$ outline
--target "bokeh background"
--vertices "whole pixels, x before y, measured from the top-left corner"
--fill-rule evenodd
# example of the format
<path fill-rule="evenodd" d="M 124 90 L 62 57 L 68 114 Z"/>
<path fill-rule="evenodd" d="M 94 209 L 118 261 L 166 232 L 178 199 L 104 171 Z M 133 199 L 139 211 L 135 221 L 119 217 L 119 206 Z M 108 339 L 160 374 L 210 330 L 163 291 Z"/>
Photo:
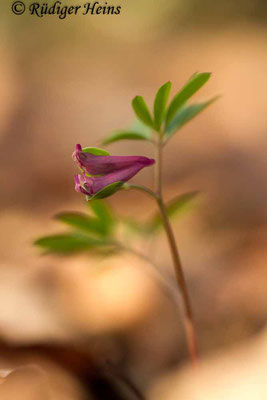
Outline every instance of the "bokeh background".
<path fill-rule="evenodd" d="M 267 399 L 266 377 L 267 243 L 267 186 L 266 177 L 267 155 L 267 4 L 265 0 L 230 0 L 224 1 L 198 0 L 121 0 L 122 11 L 119 16 L 71 16 L 63 21 L 51 16 L 42 18 L 12 15 L 11 0 L 1 0 L 0 18 L 0 170 L 1 204 L 0 221 L 0 393 L 3 399 L 40 399 L 136 399 L 126 382 L 130 381 L 151 399 Z M 31 243 L 36 237 L 61 230 L 52 217 L 58 211 L 69 210 L 84 211 L 83 197 L 73 191 L 73 175 L 76 171 L 71 156 L 75 143 L 94 147 L 111 131 L 129 125 L 133 117 L 130 101 L 137 94 L 143 95 L 151 106 L 157 87 L 169 80 L 173 81 L 173 94 L 196 71 L 212 71 L 212 78 L 196 97 L 200 99 L 222 94 L 221 99 L 179 132 L 165 149 L 164 186 L 166 199 L 188 190 L 201 190 L 202 196 L 194 211 L 173 223 L 193 303 L 203 364 L 198 371 L 190 372 L 181 320 L 176 305 L 166 296 L 147 272 L 149 267 L 133 256 L 123 255 L 99 259 L 89 256 L 66 258 L 43 256 Z M 141 221 L 154 211 L 149 199 L 139 193 L 127 192 L 114 195 L 108 202 L 121 215 L 134 216 Z M 143 249 L 171 275 L 172 266 L 165 237 L 163 233 Z M 140 154 L 153 157 L 152 145 L 139 142 L 123 142 L 109 146 L 113 154 Z M 146 169 L 135 178 L 135 182 L 152 185 L 153 169 Z"/>

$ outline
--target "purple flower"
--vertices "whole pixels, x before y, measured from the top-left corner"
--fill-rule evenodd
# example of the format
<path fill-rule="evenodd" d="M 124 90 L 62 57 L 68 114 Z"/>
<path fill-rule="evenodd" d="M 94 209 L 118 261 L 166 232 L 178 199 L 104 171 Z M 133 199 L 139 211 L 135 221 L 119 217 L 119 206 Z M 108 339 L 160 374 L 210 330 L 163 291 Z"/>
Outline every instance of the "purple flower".
<path fill-rule="evenodd" d="M 154 160 L 146 157 L 138 156 L 118 156 L 94 155 L 90 153 L 84 152 L 83 153 L 81 145 L 77 144 L 75 152 L 73 154 L 73 159 L 77 162 L 81 169 L 88 173 L 94 175 L 105 174 L 126 168 L 132 167 L 134 165 L 142 165 L 142 167 L 148 166 L 154 164 Z"/>
<path fill-rule="evenodd" d="M 97 155 L 82 151 L 81 145 L 78 144 L 74 153 L 73 154 L 73 158 L 78 164 L 83 171 L 83 175 L 75 175 L 74 179 L 75 181 L 75 190 L 89 196 L 92 196 L 107 186 L 117 182 L 125 182 L 129 180 L 143 168 L 150 165 L 154 164 L 155 161 L 146 157 L 138 156 L 119 156 Z M 88 177 L 87 174 L 97 175 L 99 176 L 92 176 Z"/>

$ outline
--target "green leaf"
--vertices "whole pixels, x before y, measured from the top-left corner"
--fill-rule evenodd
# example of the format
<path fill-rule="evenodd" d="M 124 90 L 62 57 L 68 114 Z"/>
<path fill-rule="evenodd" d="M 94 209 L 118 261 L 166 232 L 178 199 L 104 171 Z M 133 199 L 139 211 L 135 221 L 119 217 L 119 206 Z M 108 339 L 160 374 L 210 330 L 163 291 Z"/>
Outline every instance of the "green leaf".
<path fill-rule="evenodd" d="M 107 233 L 110 233 L 114 226 L 115 222 L 115 217 L 112 211 L 112 210 L 105 201 L 101 200 L 95 200 L 88 203 L 101 224 L 105 229 Z"/>
<path fill-rule="evenodd" d="M 109 155 L 111 154 L 107 151 L 103 149 L 94 147 L 85 147 L 87 148 L 83 148 L 82 151 L 85 152 L 90 153 L 94 155 Z"/>
<path fill-rule="evenodd" d="M 122 224 L 126 226 L 131 232 L 138 235 L 145 236 L 151 233 L 150 229 L 150 225 L 146 224 L 147 223 L 142 223 L 132 218 L 127 217 L 125 218 L 121 218 L 121 220 Z"/>
<path fill-rule="evenodd" d="M 48 252 L 57 253 L 71 253 L 89 250 L 107 245 L 107 242 L 102 241 L 94 238 L 90 238 L 89 236 L 78 233 L 73 233 L 69 234 L 59 234 L 48 236 L 42 237 L 34 242 L 35 245 L 44 249 Z"/>
<path fill-rule="evenodd" d="M 152 128 L 154 128 L 154 126 L 152 118 L 148 108 L 143 97 L 141 96 L 136 96 L 132 101 L 132 106 L 137 117 L 146 125 Z"/>
<path fill-rule="evenodd" d="M 165 141 L 167 140 L 176 132 L 187 123 L 193 119 L 195 117 L 202 111 L 211 104 L 219 97 L 217 96 L 205 102 L 193 104 L 191 105 L 186 105 L 180 109 L 177 113 L 175 117 L 171 122 L 166 128 L 165 135 Z"/>
<path fill-rule="evenodd" d="M 102 199 L 110 196 L 119 190 L 124 183 L 125 182 L 119 181 L 117 182 L 116 182 L 106 186 L 106 187 L 101 190 L 94 195 L 92 196 L 86 196 L 87 200 L 92 201 L 90 200 Z"/>
<path fill-rule="evenodd" d="M 166 208 L 168 217 L 171 218 L 175 216 L 182 215 L 192 206 L 192 202 L 198 194 L 198 191 L 193 191 L 195 192 L 191 192 L 180 195 L 176 197 L 166 204 Z M 151 232 L 156 232 L 156 231 L 163 226 L 161 215 L 158 213 L 148 224 L 149 229 L 147 230 Z"/>
<path fill-rule="evenodd" d="M 209 79 L 211 75 L 210 73 L 195 73 L 189 80 L 181 90 L 176 95 L 171 102 L 167 111 L 166 121 L 166 125 L 168 125 L 172 120 L 176 114 L 179 109 L 185 104 L 187 100 L 195 94 Z"/>
<path fill-rule="evenodd" d="M 112 210 L 109 206 L 106 201 L 100 201 L 96 200 L 91 202 L 90 203 L 90 207 L 94 213 L 96 217 L 97 217 L 101 220 L 108 221 L 113 221 L 114 219 L 113 211 Z"/>
<path fill-rule="evenodd" d="M 138 133 L 145 134 L 145 135 L 150 137 L 151 135 L 151 127 L 149 127 L 146 125 L 141 121 L 137 118 L 136 119 L 135 117 L 130 125 L 129 129 L 126 130 L 132 131 Z"/>
<path fill-rule="evenodd" d="M 170 81 L 160 87 L 156 95 L 154 103 L 154 117 L 155 129 L 160 132 L 161 125 L 163 121 L 165 114 L 167 104 L 171 88 L 172 85 Z"/>
<path fill-rule="evenodd" d="M 116 131 L 110 135 L 110 136 L 103 140 L 102 144 L 105 145 L 109 144 L 122 140 L 150 140 L 150 134 L 138 132 L 123 130 L 119 130 L 121 131 Z"/>
<path fill-rule="evenodd" d="M 100 235 L 106 235 L 107 231 L 106 227 L 103 225 L 102 221 L 97 218 L 88 216 L 88 215 L 82 213 L 72 212 L 62 212 L 64 213 L 57 214 L 54 218 L 62 222 L 79 230 L 83 231 L 87 233 L 94 233 Z"/>

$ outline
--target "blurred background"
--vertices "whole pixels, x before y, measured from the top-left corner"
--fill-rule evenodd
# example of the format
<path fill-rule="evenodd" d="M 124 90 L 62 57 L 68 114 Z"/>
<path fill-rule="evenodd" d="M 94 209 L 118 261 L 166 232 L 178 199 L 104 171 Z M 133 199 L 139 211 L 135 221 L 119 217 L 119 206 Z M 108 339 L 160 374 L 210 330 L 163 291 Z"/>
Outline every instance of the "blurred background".
<path fill-rule="evenodd" d="M 265 0 L 200 1 L 194 0 L 121 0 L 122 10 L 120 16 L 71 16 L 62 21 L 54 17 L 15 16 L 10 11 L 11 0 L 2 0 L 0 18 L 0 166 L 1 205 L 0 220 L 0 393 L 3 399 L 21 399 L 135 399 L 132 383 L 150 399 L 267 399 L 266 376 L 267 333 L 265 329 L 267 309 L 267 145 L 267 4 Z M 193 303 L 203 364 L 198 371 L 189 371 L 183 328 L 176 304 L 166 296 L 147 272 L 147 264 L 127 254 L 99 259 L 87 255 L 69 258 L 43 256 L 31 244 L 38 236 L 63 230 L 51 217 L 62 210 L 83 211 L 86 207 L 83 197 L 73 191 L 73 176 L 76 170 L 71 158 L 76 143 L 95 147 L 111 130 L 125 128 L 134 118 L 130 103 L 135 94 L 143 95 L 151 107 L 156 89 L 170 79 L 173 84 L 173 95 L 195 71 L 212 71 L 212 79 L 195 97 L 200 100 L 221 93 L 221 98 L 176 135 L 165 149 L 164 188 L 166 200 L 187 190 L 199 190 L 203 195 L 194 211 L 173 223 Z M 107 200 L 117 213 L 142 220 L 153 212 L 151 201 L 140 193 L 122 192 Z M 149 245 L 149 255 L 171 275 L 172 265 L 164 232 Z M 153 156 L 153 146 L 139 142 L 122 142 L 108 146 L 112 154 Z M 134 180 L 151 187 L 153 180 L 153 168 L 142 171 Z"/>

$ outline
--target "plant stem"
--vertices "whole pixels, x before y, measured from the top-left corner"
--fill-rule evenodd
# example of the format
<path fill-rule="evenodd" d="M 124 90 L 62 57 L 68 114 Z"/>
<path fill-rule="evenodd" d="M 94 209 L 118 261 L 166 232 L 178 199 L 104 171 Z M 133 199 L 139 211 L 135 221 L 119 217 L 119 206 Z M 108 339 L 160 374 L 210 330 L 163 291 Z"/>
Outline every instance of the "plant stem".
<path fill-rule="evenodd" d="M 179 304 L 179 299 L 177 295 L 177 293 L 176 286 L 173 285 L 171 280 L 167 277 L 165 275 L 158 265 L 157 265 L 148 257 L 144 254 L 133 248 L 124 245 L 118 242 L 117 246 L 120 250 L 124 250 L 126 252 L 135 256 L 144 261 L 153 267 L 154 268 L 150 270 L 154 273 L 155 280 L 156 279 L 168 297 L 172 299 L 176 304 Z"/>
<path fill-rule="evenodd" d="M 157 164 L 155 168 L 155 179 L 156 191 L 158 198 L 161 198 L 162 196 L 162 136 L 160 135 L 156 146 L 157 152 L 156 156 Z"/>
<path fill-rule="evenodd" d="M 156 187 L 155 192 L 143 186 L 132 184 L 125 184 L 124 189 L 137 189 L 151 196 L 156 200 L 160 210 L 163 222 L 170 248 L 175 271 L 176 278 L 180 294 L 182 299 L 183 319 L 185 330 L 188 349 L 193 365 L 197 364 L 198 358 L 198 353 L 196 333 L 195 331 L 193 315 L 190 299 L 179 254 L 174 235 L 163 199 L 162 192 L 162 159 L 163 145 L 162 136 L 160 134 L 157 145 L 157 161 L 155 171 L 155 179 Z"/>
<path fill-rule="evenodd" d="M 135 184 L 130 184 L 126 183 L 121 187 L 126 190 L 131 189 L 135 189 L 144 192 L 149 195 L 156 199 L 157 199 L 157 195 L 151 190 L 148 188 L 144 186 Z"/>
<path fill-rule="evenodd" d="M 164 226 L 167 236 L 170 248 L 175 271 L 176 278 L 180 294 L 182 298 L 183 318 L 187 342 L 188 350 L 190 354 L 191 360 L 194 365 L 198 362 L 198 358 L 197 339 L 194 324 L 192 309 L 188 291 L 176 242 L 175 238 L 168 216 L 162 195 L 162 136 L 160 136 L 157 147 L 157 166 L 156 170 L 157 198 L 157 202 L 161 213 Z"/>

